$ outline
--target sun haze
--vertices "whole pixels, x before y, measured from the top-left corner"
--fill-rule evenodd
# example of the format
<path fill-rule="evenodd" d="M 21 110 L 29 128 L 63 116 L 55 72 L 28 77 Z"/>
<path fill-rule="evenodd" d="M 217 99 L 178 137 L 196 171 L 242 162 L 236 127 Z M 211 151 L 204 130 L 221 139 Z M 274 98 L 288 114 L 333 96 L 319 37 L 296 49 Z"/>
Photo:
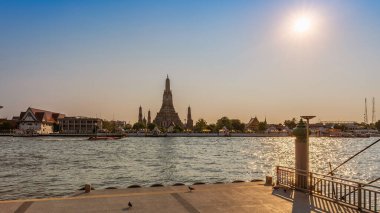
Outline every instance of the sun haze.
<path fill-rule="evenodd" d="M 299 33 L 305 33 L 309 31 L 312 26 L 311 20 L 310 17 L 306 16 L 299 16 L 295 21 L 293 27 L 294 32 Z"/>
<path fill-rule="evenodd" d="M 298 1 L 248 1 L 244 0 L 228 1 L 150 1 L 146 0 L 136 1 L 23 1 L 0 1 L 0 90 L 1 104 L 0 117 L 11 117 L 25 111 L 29 106 L 74 115 L 98 117 L 136 122 L 140 104 L 145 114 L 150 108 L 153 118 L 160 109 L 166 74 L 170 76 L 174 106 L 182 120 L 187 116 L 187 106 L 191 106 L 193 119 L 203 118 L 212 123 L 224 116 L 248 122 L 251 117 L 258 116 L 260 121 L 267 117 L 269 123 L 279 123 L 302 114 L 316 114 L 320 120 L 363 120 L 364 97 L 373 97 L 379 92 L 380 66 L 380 1 L 332 1 L 328 0 L 308 1 L 306 7 Z"/>

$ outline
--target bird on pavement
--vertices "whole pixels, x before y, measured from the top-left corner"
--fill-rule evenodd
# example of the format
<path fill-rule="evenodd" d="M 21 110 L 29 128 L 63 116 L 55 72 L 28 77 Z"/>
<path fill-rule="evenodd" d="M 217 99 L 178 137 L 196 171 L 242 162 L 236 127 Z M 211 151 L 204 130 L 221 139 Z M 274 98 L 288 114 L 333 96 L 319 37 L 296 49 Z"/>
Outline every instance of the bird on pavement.
<path fill-rule="evenodd" d="M 130 201 L 128 204 L 129 208 L 133 207 L 132 206 L 132 203 Z"/>
<path fill-rule="evenodd" d="M 188 186 L 189 192 L 192 192 L 192 190 L 196 190 L 192 187 L 190 186 Z"/>

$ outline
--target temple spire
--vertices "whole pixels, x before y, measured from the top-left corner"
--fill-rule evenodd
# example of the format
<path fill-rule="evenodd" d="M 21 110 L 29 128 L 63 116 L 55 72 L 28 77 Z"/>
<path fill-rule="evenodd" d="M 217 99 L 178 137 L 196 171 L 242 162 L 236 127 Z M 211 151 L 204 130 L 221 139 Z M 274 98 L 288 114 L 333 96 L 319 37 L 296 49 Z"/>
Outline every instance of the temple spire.
<path fill-rule="evenodd" d="M 166 84 L 165 87 L 165 91 L 170 91 L 170 80 L 167 74 Z"/>
<path fill-rule="evenodd" d="M 190 130 L 194 129 L 193 128 L 193 122 L 191 114 L 191 109 L 189 105 L 188 109 L 187 118 L 186 128 Z"/>
<path fill-rule="evenodd" d="M 143 122 L 142 113 L 142 109 L 141 104 L 139 108 L 138 122 L 141 123 Z"/>
<path fill-rule="evenodd" d="M 177 126 L 184 127 L 184 126 L 174 108 L 173 103 L 172 93 L 170 89 L 170 81 L 168 75 L 167 76 L 165 84 L 165 89 L 163 94 L 162 105 L 160 110 L 157 114 L 156 118 L 153 121 L 156 125 L 160 127 L 167 128 L 174 123 Z"/>
<path fill-rule="evenodd" d="M 149 108 L 148 113 L 148 124 L 152 123 L 151 122 L 151 113 Z"/>

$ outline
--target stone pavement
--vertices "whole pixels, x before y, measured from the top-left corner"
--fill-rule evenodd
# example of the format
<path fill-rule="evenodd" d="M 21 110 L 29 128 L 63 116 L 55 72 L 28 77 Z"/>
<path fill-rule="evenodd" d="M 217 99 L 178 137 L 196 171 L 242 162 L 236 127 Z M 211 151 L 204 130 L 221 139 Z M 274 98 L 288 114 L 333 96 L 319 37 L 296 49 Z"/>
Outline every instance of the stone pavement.
<path fill-rule="evenodd" d="M 89 193 L 79 192 L 71 197 L 38 199 L 20 200 L 0 201 L 0 213 L 14 212 L 21 213 L 26 212 L 30 213 L 37 212 L 158 212 L 173 212 L 177 213 L 186 212 L 194 213 L 201 212 L 357 212 L 354 210 L 331 201 L 307 195 L 303 193 L 290 190 L 283 191 L 283 189 L 273 190 L 271 186 L 264 186 L 263 182 L 250 183 L 215 184 L 197 185 L 191 186 L 196 189 L 189 193 L 187 186 L 150 187 L 146 188 L 112 189 L 102 190 L 94 190 Z M 129 209 L 128 202 L 131 202 L 133 206 Z"/>

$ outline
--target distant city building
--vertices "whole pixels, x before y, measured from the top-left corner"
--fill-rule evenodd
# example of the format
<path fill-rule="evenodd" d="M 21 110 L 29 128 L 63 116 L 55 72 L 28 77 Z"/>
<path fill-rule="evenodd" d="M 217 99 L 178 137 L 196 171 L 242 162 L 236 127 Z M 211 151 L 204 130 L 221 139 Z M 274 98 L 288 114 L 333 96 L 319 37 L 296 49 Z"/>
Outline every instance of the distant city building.
<path fill-rule="evenodd" d="M 251 131 L 257 131 L 259 128 L 259 119 L 258 121 L 257 117 L 253 117 L 255 118 L 251 118 L 249 122 L 246 125 L 246 130 Z"/>
<path fill-rule="evenodd" d="M 122 121 L 116 120 L 118 121 L 112 121 L 110 122 L 114 124 L 116 129 L 124 129 L 126 127 L 127 123 L 126 121 Z"/>
<path fill-rule="evenodd" d="M 87 134 L 96 133 L 97 131 L 102 129 L 102 120 L 97 118 L 77 117 L 63 117 L 65 118 L 60 118 L 58 119 L 59 125 L 59 129 L 61 133 L 76 134 Z"/>
<path fill-rule="evenodd" d="M 54 125 L 58 125 L 58 119 L 63 118 L 66 116 L 64 114 L 43 110 L 32 108 L 29 107 L 25 112 L 21 112 L 20 114 L 19 127 L 18 132 L 24 134 L 46 134 L 53 133 L 54 131 Z"/>
<path fill-rule="evenodd" d="M 291 134 L 292 132 L 292 130 L 288 128 L 288 127 L 281 124 L 269 124 L 267 130 L 266 128 L 265 133 L 270 134 L 276 134 L 278 136 L 282 135 L 283 136 L 287 136 Z"/>
<path fill-rule="evenodd" d="M 190 130 L 194 129 L 193 128 L 193 122 L 191 114 L 191 109 L 189 105 L 188 110 L 187 117 L 186 128 Z"/>
<path fill-rule="evenodd" d="M 157 125 L 161 127 L 167 128 L 173 124 L 177 126 L 183 127 L 184 126 L 174 108 L 172 96 L 172 93 L 170 89 L 170 81 L 168 77 L 167 77 L 166 81 L 165 88 L 163 95 L 163 100 L 161 108 L 153 122 Z"/>

